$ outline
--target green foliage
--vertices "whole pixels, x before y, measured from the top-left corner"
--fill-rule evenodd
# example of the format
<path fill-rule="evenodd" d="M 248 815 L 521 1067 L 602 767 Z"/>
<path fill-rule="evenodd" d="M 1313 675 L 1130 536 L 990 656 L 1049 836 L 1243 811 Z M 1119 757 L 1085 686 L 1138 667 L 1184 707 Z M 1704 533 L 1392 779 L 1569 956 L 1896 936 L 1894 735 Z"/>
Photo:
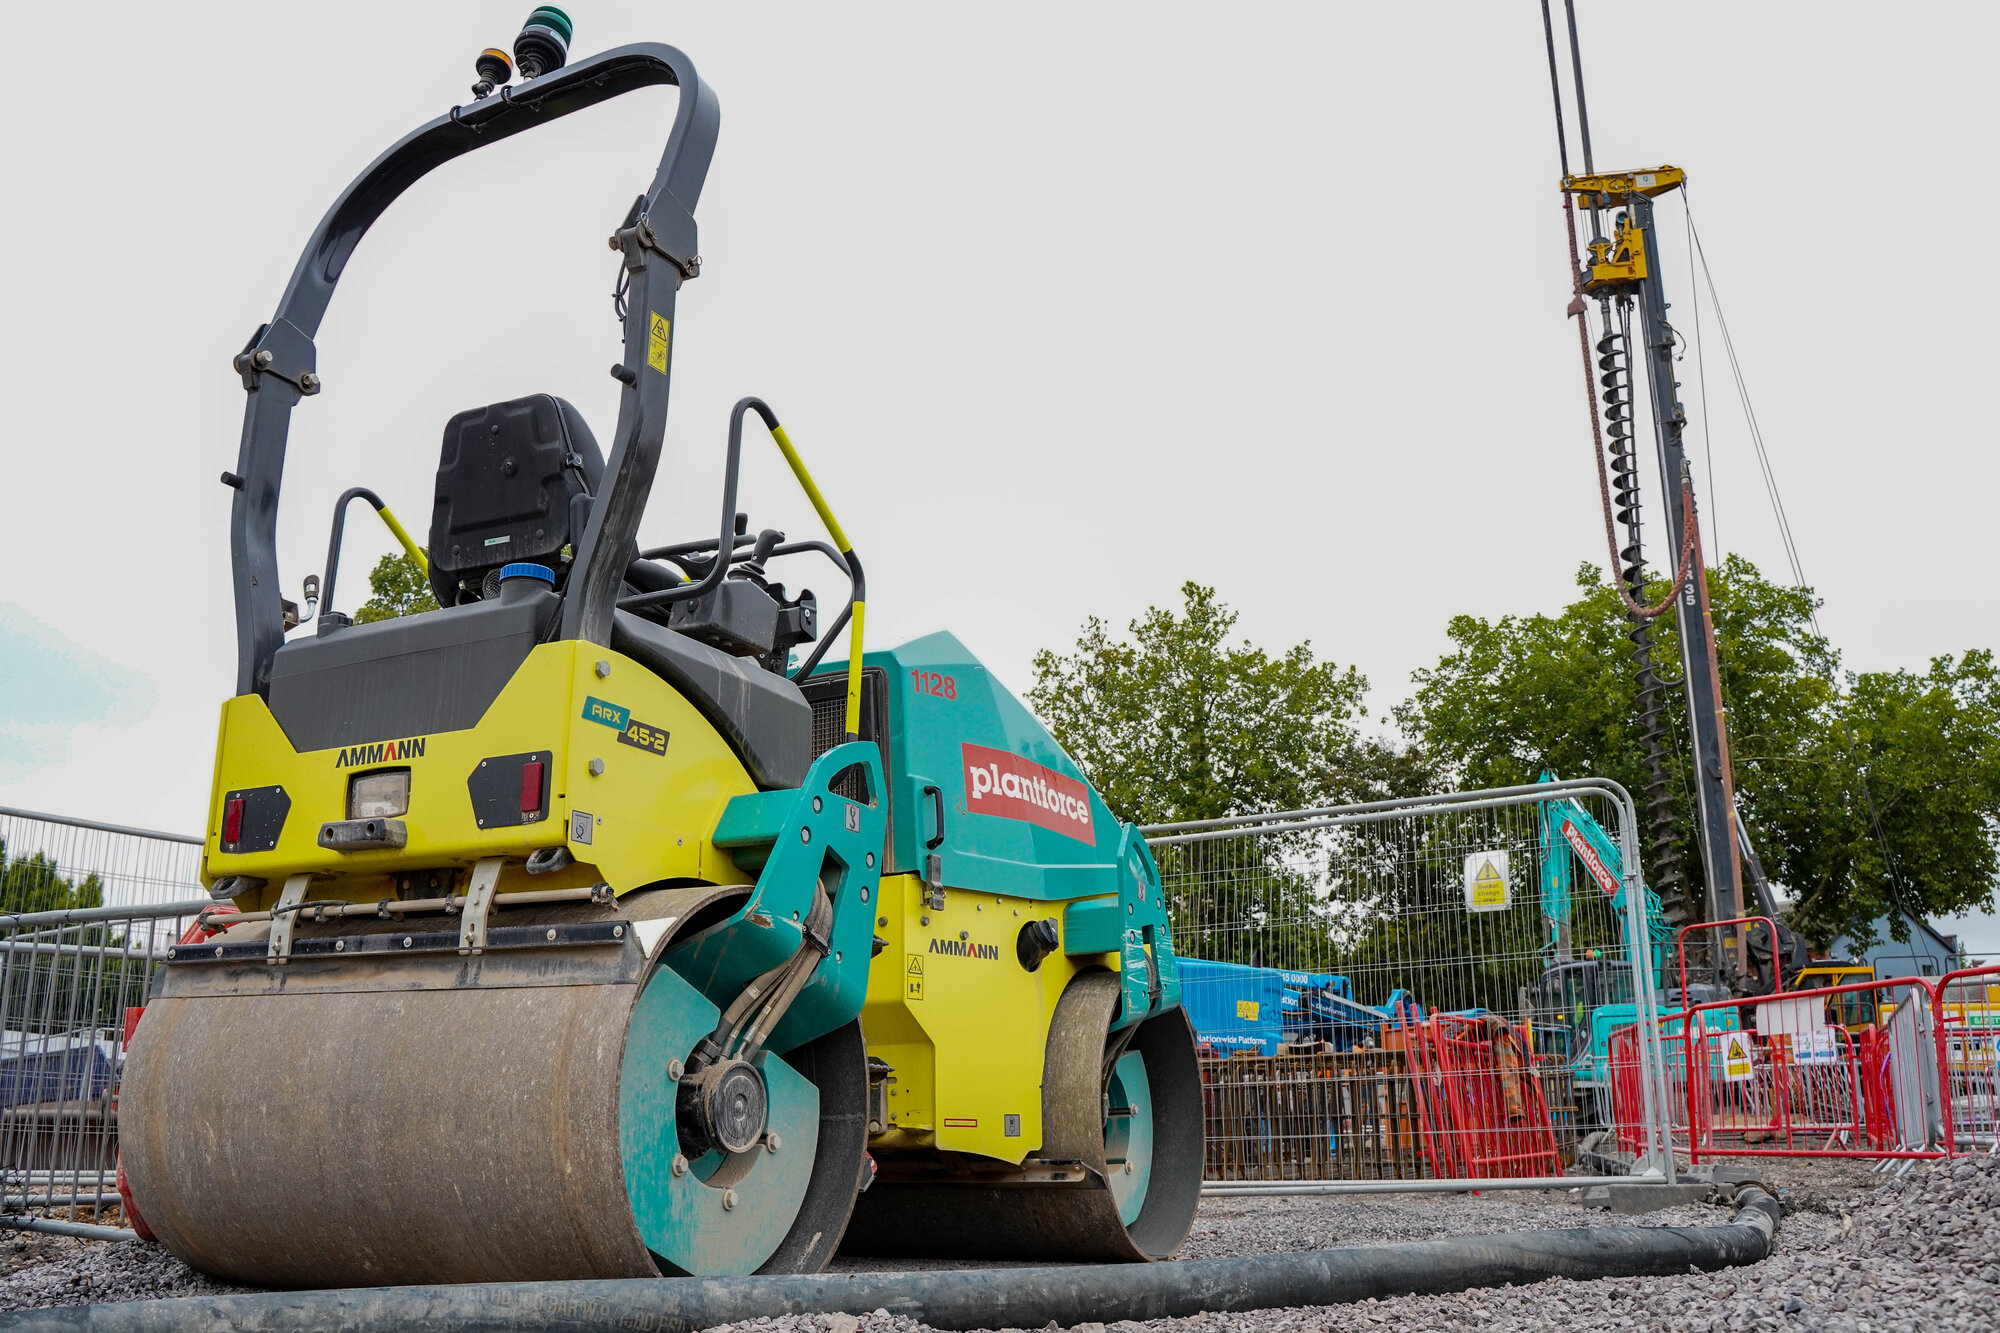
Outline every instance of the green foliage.
<path fill-rule="evenodd" d="M 1309 643 L 1301 643 L 1275 656 L 1247 642 L 1228 642 L 1238 617 L 1207 587 L 1188 582 L 1179 612 L 1155 607 L 1129 625 L 1129 638 L 1114 638 L 1100 619 L 1089 618 L 1072 654 L 1038 653 L 1030 704 L 1120 818 L 1145 825 L 1325 805 L 1424 791 L 1431 785 L 1420 755 L 1359 733 L 1368 682 L 1354 669 L 1316 660 Z M 1220 843 L 1156 849 L 1175 898 L 1170 911 L 1204 958 L 1244 962 L 1320 956 L 1331 919 L 1309 847 L 1295 840 L 1260 839 L 1249 863 Z"/>
<path fill-rule="evenodd" d="M 1940 658 L 1924 672 L 1850 673 L 1841 689 L 1838 654 L 1812 629 L 1813 593 L 1772 584 L 1748 561 L 1732 555 L 1709 578 L 1738 800 L 1768 872 L 1797 895 L 1791 922 L 1822 948 L 1842 932 L 1867 943 L 1872 921 L 1889 911 L 1940 916 L 1987 903 L 2000 865 L 2000 683 L 1990 651 Z M 1646 779 L 1627 622 L 1615 589 L 1588 565 L 1577 576 L 1582 595 L 1554 616 L 1454 617 L 1447 629 L 1454 646 L 1434 667 L 1416 672 L 1414 696 L 1395 711 L 1404 728 L 1459 786 L 1503 785 L 1532 781 L 1541 770 L 1611 777 L 1640 794 Z M 1684 870 L 1698 886 L 1701 876 L 1685 751 L 1686 709 L 1677 689 L 1662 697 Z M 1670 616 L 1654 621 L 1655 666 L 1668 681 L 1678 678 L 1679 640 Z"/>
<path fill-rule="evenodd" d="M 1155 607 L 1129 625 L 1129 639 L 1114 639 L 1101 619 L 1089 618 L 1073 654 L 1038 653 L 1029 703 L 1119 816 L 1136 823 L 1158 823 L 1332 804 L 1424 789 L 1421 759 L 1384 741 L 1359 735 L 1368 682 L 1356 669 L 1316 660 L 1308 642 L 1273 656 L 1247 642 L 1227 642 L 1238 617 L 1208 588 L 1189 581 L 1180 612 Z"/>
<path fill-rule="evenodd" d="M 37 933 L 35 942 L 68 947 L 70 952 L 33 952 L 21 946 L 0 990 L 0 1006 L 10 1030 L 59 1034 L 75 1029 L 114 1030 L 122 1021 L 125 1007 L 144 1003 L 148 969 L 144 959 L 129 957 L 125 936 L 109 925 L 93 924 Z M 103 907 L 105 886 L 96 874 L 65 875 L 55 859 L 42 852 L 10 859 L 4 839 L 0 839 L 0 913 L 27 913 Z M 74 952 L 79 945 L 89 950 L 100 945 L 105 952 Z"/>
<path fill-rule="evenodd" d="M 85 876 L 80 882 L 61 875 L 56 861 L 40 851 L 26 858 L 9 859 L 4 838 L 0 838 L 0 913 L 24 913 L 101 907 L 103 903 L 103 884 L 95 874 Z"/>
<path fill-rule="evenodd" d="M 1801 777 L 1767 805 L 1766 823 L 1785 848 L 1786 879 L 1800 898 L 1793 914 L 1817 940 L 1842 930 L 1859 939 L 1866 931 L 1855 927 L 1893 909 L 1917 915 L 1941 916 L 1990 907 L 2000 861 L 2000 677 L 1991 651 L 1939 656 L 1922 674 L 1906 671 L 1855 673 L 1829 727 L 1800 758 Z M 1878 838 L 1869 811 L 1871 801 L 1883 835 Z"/>
<path fill-rule="evenodd" d="M 371 596 L 354 614 L 355 623 L 379 621 L 439 609 L 427 576 L 407 553 L 399 551 L 382 557 L 369 574 Z"/>

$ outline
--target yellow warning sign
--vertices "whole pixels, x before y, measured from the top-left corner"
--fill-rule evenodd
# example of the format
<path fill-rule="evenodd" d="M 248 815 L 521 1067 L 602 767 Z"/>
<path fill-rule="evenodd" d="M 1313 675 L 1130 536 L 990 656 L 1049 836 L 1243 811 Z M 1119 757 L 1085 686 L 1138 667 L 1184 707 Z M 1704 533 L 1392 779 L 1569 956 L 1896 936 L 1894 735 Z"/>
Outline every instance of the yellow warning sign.
<path fill-rule="evenodd" d="M 1755 1074 L 1751 1050 L 1746 1035 L 1738 1030 L 1726 1034 L 1723 1052 L 1723 1070 L 1725 1080 L 1729 1082 L 1745 1082 L 1751 1080 Z"/>
<path fill-rule="evenodd" d="M 919 1000 L 924 999 L 924 964 L 922 954 L 907 954 L 906 977 L 906 999 Z"/>
<path fill-rule="evenodd" d="M 664 375 L 667 369 L 670 333 L 670 321 L 656 312 L 650 312 L 650 329 L 648 359 L 649 368 Z"/>
<path fill-rule="evenodd" d="M 1260 1005 L 1258 1001 L 1250 1000 L 1237 1000 L 1236 1005 L 1237 1018 L 1253 1022 L 1258 1020 L 1260 1011 Z"/>
<path fill-rule="evenodd" d="M 1507 909 L 1511 904 L 1507 852 L 1497 851 L 1477 852 L 1464 859 L 1464 886 L 1466 910 L 1470 912 L 1498 911 Z"/>

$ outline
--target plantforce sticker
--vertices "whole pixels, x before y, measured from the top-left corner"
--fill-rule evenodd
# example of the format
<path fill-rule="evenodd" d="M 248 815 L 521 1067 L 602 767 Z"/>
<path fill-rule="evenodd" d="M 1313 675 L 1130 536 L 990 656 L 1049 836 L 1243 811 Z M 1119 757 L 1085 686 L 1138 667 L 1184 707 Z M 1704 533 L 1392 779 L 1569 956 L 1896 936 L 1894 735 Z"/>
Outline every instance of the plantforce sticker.
<path fill-rule="evenodd" d="M 1570 820 L 1565 819 L 1560 831 L 1607 897 L 1615 897 L 1618 891 L 1618 882 L 1596 850 Z"/>
<path fill-rule="evenodd" d="M 1009 752 L 963 743 L 962 751 L 968 812 L 1031 822 L 1089 844 L 1096 843 L 1090 790 L 1081 782 Z"/>

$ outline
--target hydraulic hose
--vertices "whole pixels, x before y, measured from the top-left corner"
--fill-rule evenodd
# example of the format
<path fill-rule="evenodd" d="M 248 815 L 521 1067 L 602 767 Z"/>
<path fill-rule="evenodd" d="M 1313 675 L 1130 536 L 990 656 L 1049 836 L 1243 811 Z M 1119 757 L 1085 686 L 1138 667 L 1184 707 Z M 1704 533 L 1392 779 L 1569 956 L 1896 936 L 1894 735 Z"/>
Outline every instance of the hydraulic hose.
<path fill-rule="evenodd" d="M 648 1279 L 354 1289 L 187 1298 L 30 1311 L 0 1317 L 0 1328 L 165 1333 L 342 1329 L 355 1333 L 423 1328 L 431 1333 L 468 1333 L 472 1330 L 648 1330 L 677 1333 L 759 1318 L 811 1313 L 887 1311 L 947 1330 L 1082 1324 L 1329 1304 L 1567 1278 L 1661 1276 L 1750 1264 L 1767 1256 L 1775 1240 L 1780 1212 L 1776 1199 L 1752 1185 L 1737 1194 L 1739 1213 L 1729 1225 L 1678 1228 L 1612 1227 L 1535 1231 L 1253 1257 L 1142 1264 L 800 1276 Z"/>

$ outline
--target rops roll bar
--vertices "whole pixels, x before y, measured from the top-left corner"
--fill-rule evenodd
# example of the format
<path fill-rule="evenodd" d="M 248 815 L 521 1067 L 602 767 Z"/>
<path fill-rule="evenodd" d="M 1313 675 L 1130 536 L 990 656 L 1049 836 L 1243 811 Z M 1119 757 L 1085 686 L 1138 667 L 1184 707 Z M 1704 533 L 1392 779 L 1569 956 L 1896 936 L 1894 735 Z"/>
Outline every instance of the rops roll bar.
<path fill-rule="evenodd" d="M 370 226 L 397 197 L 438 165 L 483 146 L 642 87 L 671 84 L 682 90 L 672 128 L 655 176 L 610 241 L 626 267 L 624 360 L 615 373 L 624 386 L 613 449 L 576 556 L 560 627 L 561 636 L 608 644 L 614 604 L 659 460 L 668 410 L 672 323 L 677 292 L 700 268 L 694 211 L 712 156 L 719 125 L 719 105 L 684 53 L 663 44 L 641 43 L 609 50 L 439 117 L 409 133 L 369 165 L 343 192 L 310 237 L 271 322 L 261 326 L 234 361 L 248 395 L 236 469 L 222 478 L 232 488 L 231 547 L 239 652 L 237 694 L 263 693 L 284 631 L 275 528 L 291 412 L 301 398 L 319 392 L 314 336 L 348 260 Z"/>

